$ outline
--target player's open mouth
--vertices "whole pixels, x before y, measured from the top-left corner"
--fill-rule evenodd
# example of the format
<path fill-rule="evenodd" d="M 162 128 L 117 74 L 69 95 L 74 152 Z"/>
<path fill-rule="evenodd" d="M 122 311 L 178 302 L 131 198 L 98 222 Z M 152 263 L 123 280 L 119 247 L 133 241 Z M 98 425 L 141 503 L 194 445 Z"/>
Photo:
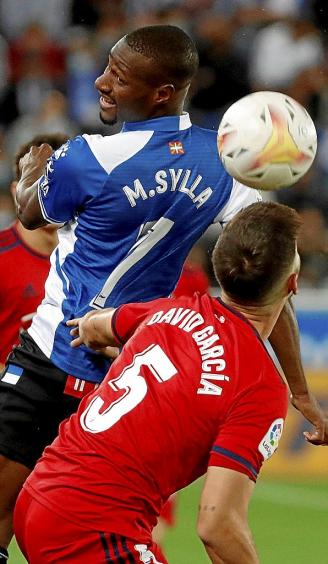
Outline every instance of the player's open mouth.
<path fill-rule="evenodd" d="M 100 98 L 100 105 L 103 110 L 111 109 L 116 107 L 116 105 L 114 101 L 109 99 L 107 99 L 102 96 Z"/>

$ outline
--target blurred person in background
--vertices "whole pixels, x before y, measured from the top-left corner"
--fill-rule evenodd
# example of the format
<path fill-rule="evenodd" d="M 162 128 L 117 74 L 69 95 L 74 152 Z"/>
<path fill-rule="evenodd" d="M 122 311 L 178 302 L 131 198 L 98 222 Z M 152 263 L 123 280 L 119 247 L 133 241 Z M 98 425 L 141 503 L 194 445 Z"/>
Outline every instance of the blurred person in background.
<path fill-rule="evenodd" d="M 7 87 L 8 80 L 10 75 L 9 70 L 8 46 L 6 39 L 0 34 L 0 98 Z"/>
<path fill-rule="evenodd" d="M 98 51 L 94 42 L 94 38 L 88 28 L 80 26 L 74 26 L 71 30 L 66 42 L 67 52 L 67 94 L 68 112 L 69 118 L 85 129 L 95 129 L 99 128 L 99 107 L 97 91 L 94 87 L 94 83 L 101 70 L 97 61 Z"/>
<path fill-rule="evenodd" d="M 40 23 L 33 23 L 28 26 L 20 36 L 9 44 L 9 58 L 10 80 L 0 99 L 0 122 L 8 127 L 18 116 L 35 115 L 46 98 L 53 89 L 63 89 L 66 78 L 65 73 L 66 60 L 64 47 L 54 42 L 42 27 Z"/>
<path fill-rule="evenodd" d="M 302 265 L 300 273 L 300 285 L 311 288 L 318 288 L 328 286 L 328 229 L 325 217 L 321 210 L 310 201 L 306 202 L 304 201 L 302 206 L 298 210 L 302 223 L 298 241 L 299 251 L 301 257 Z"/>
<path fill-rule="evenodd" d="M 193 30 L 198 48 L 200 59 L 199 70 L 193 84 L 193 94 L 190 101 L 191 112 L 198 123 L 205 127 L 217 128 L 220 120 L 220 115 L 229 105 L 250 92 L 247 75 L 247 66 L 242 59 L 235 54 L 232 45 L 234 27 L 232 21 L 216 16 L 210 15 L 199 19 Z"/>
<path fill-rule="evenodd" d="M 5 129 L 0 127 L 0 193 L 8 194 L 8 187 L 12 179 L 12 164 L 11 159 L 7 151 L 6 142 L 6 133 Z"/>
<path fill-rule="evenodd" d="M 76 126 L 69 118 L 67 110 L 67 99 L 62 93 L 56 90 L 49 90 L 35 113 L 27 114 L 22 115 L 16 119 L 8 129 L 6 141 L 6 145 L 10 153 L 15 153 L 19 145 L 26 143 L 32 137 L 49 133 L 53 134 L 59 131 L 65 131 L 69 137 L 73 137 L 76 133 Z"/>
<path fill-rule="evenodd" d="M 0 24 L 3 34 L 11 40 L 16 40 L 28 25 L 38 22 L 50 36 L 55 41 L 62 40 L 65 36 L 65 31 L 70 21 L 70 17 L 72 0 L 47 0 L 46 6 L 41 0 L 28 0 L 28 2 L 20 0 L 0 0 Z"/>
<path fill-rule="evenodd" d="M 270 25 L 259 31 L 254 41 L 249 62 L 249 75 L 253 90 L 280 90 L 290 86 L 291 84 L 302 71 L 321 65 L 324 60 L 324 48 L 320 34 L 311 21 L 301 16 L 295 17 L 290 17 L 285 21 Z"/>
<path fill-rule="evenodd" d="M 10 224 L 16 217 L 15 209 L 13 199 L 11 195 L 2 191 L 0 193 L 0 230 L 7 228 Z"/>
<path fill-rule="evenodd" d="M 49 272 L 50 264 L 49 256 L 57 245 L 57 227 L 51 225 L 32 231 L 25 229 L 17 219 L 14 224 L 0 232 L 0 331 L 1 335 L 0 348 L 0 368 L 2 368 L 10 351 L 18 342 L 19 330 L 29 326 L 32 316 L 44 295 L 44 284 Z M 15 156 L 14 173 L 14 178 L 10 188 L 12 196 L 15 200 L 16 185 L 21 175 L 19 164 L 20 159 L 28 152 L 32 146 L 39 146 L 43 143 L 51 144 L 54 150 L 58 148 L 67 140 L 67 136 L 60 134 L 37 136 L 21 147 Z"/>
<path fill-rule="evenodd" d="M 11 78 L 16 83 L 27 78 L 32 71 L 36 69 L 40 72 L 41 76 L 49 78 L 55 84 L 60 84 L 64 78 L 65 68 L 65 51 L 62 45 L 51 38 L 40 22 L 33 22 L 24 28 L 23 32 L 9 44 L 9 58 Z"/>

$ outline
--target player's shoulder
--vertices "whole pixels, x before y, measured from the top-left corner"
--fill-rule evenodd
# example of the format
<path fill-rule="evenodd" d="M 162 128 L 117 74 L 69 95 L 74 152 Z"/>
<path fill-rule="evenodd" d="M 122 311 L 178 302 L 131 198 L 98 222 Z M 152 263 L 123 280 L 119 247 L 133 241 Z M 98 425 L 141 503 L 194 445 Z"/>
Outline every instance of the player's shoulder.
<path fill-rule="evenodd" d="M 193 145 L 199 157 L 200 152 L 203 160 L 201 161 L 206 161 L 210 164 L 212 164 L 216 171 L 219 171 L 226 176 L 230 177 L 224 168 L 221 160 L 219 156 L 217 142 L 217 130 L 207 129 L 193 124 L 191 128 L 191 137 Z"/>
<path fill-rule="evenodd" d="M 82 137 L 99 164 L 105 169 L 108 174 L 117 166 L 125 163 L 140 151 L 145 148 L 153 135 L 153 131 L 147 131 L 123 131 L 113 135 L 105 136 L 97 134 L 93 135 L 84 134 Z"/>
<path fill-rule="evenodd" d="M 220 298 L 216 298 L 212 304 L 218 324 L 222 326 L 222 339 L 235 357 L 237 349 L 239 361 L 246 367 L 252 370 L 256 367 L 257 371 L 261 374 L 262 371 L 276 373 L 277 369 L 260 335 L 252 323 L 240 312 L 236 309 L 221 301 Z"/>
<path fill-rule="evenodd" d="M 263 343 L 256 329 L 246 317 L 237 309 L 222 301 L 220 297 L 212 298 L 212 307 L 214 311 L 214 315 L 217 321 L 223 327 L 224 332 L 227 336 L 227 340 L 231 342 L 234 349 L 233 341 L 235 341 L 235 345 L 238 344 L 238 348 L 247 351 L 250 347 L 254 346 L 255 349 L 259 348 L 262 349 Z"/>
<path fill-rule="evenodd" d="M 106 141 L 107 138 L 99 134 L 93 135 L 81 134 L 69 140 L 53 153 L 50 162 L 50 173 L 56 168 L 56 174 L 62 173 L 64 175 L 81 175 L 82 171 L 102 172 L 106 172 L 106 167 L 104 163 L 104 159 L 99 158 L 99 155 L 106 155 L 106 161 L 110 160 L 111 156 L 111 149 Z"/>
<path fill-rule="evenodd" d="M 11 250 L 16 247 L 20 244 L 20 240 L 16 231 L 13 225 L 10 226 L 0 231 L 0 253 L 2 254 L 7 252 Z"/>
<path fill-rule="evenodd" d="M 198 137 L 200 139 L 204 142 L 209 144 L 210 146 L 215 147 L 217 152 L 217 131 L 215 130 L 204 128 L 194 124 L 191 127 L 191 132 L 194 137 Z"/>
<path fill-rule="evenodd" d="M 210 139 L 216 141 L 217 137 L 217 130 L 202 127 L 196 124 L 192 124 L 191 128 L 193 133 L 194 133 L 199 135 Z"/>

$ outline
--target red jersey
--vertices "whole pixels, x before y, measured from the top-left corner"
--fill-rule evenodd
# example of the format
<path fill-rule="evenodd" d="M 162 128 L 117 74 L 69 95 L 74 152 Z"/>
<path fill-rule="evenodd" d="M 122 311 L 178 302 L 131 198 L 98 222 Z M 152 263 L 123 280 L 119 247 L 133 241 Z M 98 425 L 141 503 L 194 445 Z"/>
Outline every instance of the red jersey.
<path fill-rule="evenodd" d="M 7 356 L 17 342 L 20 328 L 27 326 L 22 318 L 26 316 L 30 320 L 44 296 L 44 286 L 50 267 L 50 260 L 48 255 L 43 255 L 34 251 L 23 242 L 18 233 L 15 225 L 0 232 L 0 331 L 1 335 L 0 346 L 0 363 L 4 364 Z"/>
<path fill-rule="evenodd" d="M 192 297 L 156 300 L 148 303 L 122 305 L 114 314 L 112 328 L 119 341 L 126 344 L 99 388 L 83 400 L 77 413 L 61 425 L 59 436 L 46 450 L 24 486 L 34 498 L 66 519 L 88 529 L 118 533 L 132 539 L 148 543 L 162 506 L 171 494 L 187 485 L 206 472 L 208 466 L 223 466 L 246 474 L 251 480 L 255 480 L 264 459 L 269 457 L 277 447 L 287 409 L 287 390 L 255 329 L 242 317 L 218 300 L 207 295 L 196 294 Z"/>

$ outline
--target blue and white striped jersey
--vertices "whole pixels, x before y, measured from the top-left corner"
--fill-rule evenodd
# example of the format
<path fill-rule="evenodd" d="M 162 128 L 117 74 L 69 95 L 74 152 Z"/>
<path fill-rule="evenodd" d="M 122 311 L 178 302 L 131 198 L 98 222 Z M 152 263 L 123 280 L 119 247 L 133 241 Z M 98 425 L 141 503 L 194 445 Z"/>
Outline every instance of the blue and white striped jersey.
<path fill-rule="evenodd" d="M 152 300 L 170 294 L 176 285 L 185 259 L 190 249 L 212 222 L 227 222 L 241 208 L 259 199 L 258 193 L 235 182 L 224 169 L 219 159 L 216 142 L 216 132 L 193 126 L 187 114 L 124 124 L 122 131 L 114 136 L 88 135 L 79 136 L 59 148 L 48 161 L 45 173 L 39 181 L 39 200 L 43 215 L 47 222 L 65 224 L 59 230 L 59 244 L 51 258 L 51 270 L 45 286 L 45 297 L 36 314 L 29 332 L 43 352 L 60 368 L 77 377 L 97 382 L 103 379 L 108 367 L 107 359 L 83 346 L 75 350 L 69 346 L 71 339 L 65 320 L 83 315 L 91 308 L 115 307 L 122 303 Z"/>

